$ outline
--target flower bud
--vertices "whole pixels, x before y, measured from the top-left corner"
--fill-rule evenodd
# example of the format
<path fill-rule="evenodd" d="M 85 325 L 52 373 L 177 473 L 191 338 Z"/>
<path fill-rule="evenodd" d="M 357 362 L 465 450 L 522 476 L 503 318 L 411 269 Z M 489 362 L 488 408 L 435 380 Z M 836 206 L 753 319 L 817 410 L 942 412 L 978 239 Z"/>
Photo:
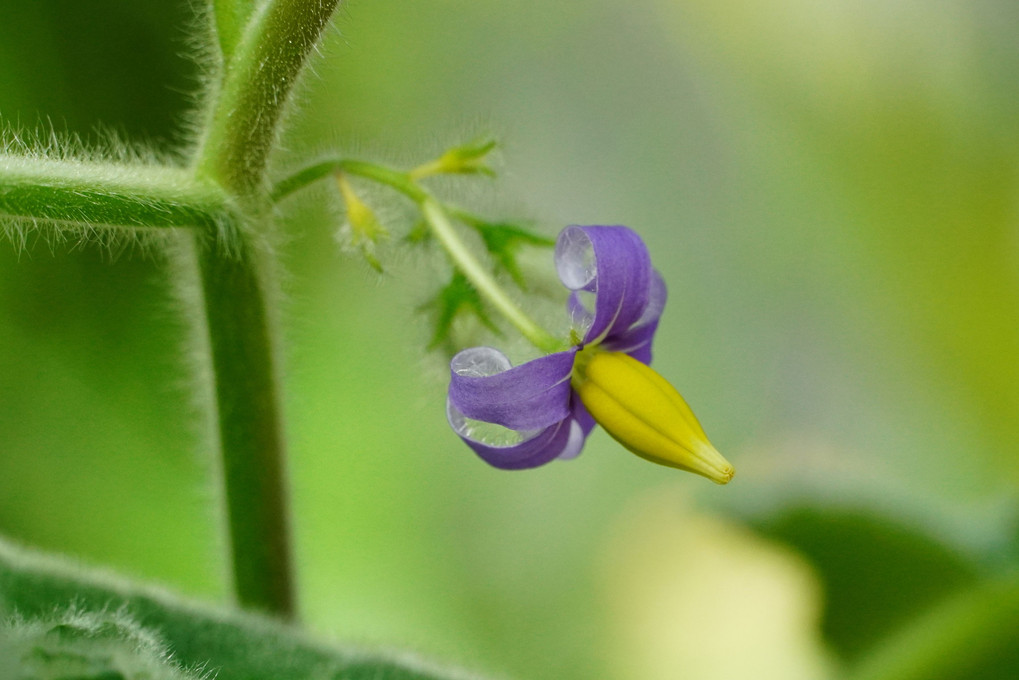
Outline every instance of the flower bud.
<path fill-rule="evenodd" d="M 338 173 L 336 179 L 347 212 L 347 224 L 340 237 L 346 237 L 352 250 L 359 250 L 370 266 L 381 273 L 382 267 L 375 254 L 375 246 L 379 241 L 388 239 L 389 233 L 379 221 L 369 206 L 363 202 L 353 189 L 345 175 Z"/>
<path fill-rule="evenodd" d="M 719 484 L 728 484 L 734 473 L 734 467 L 711 445 L 694 415 L 680 394 L 663 378 L 648 366 L 625 354 L 590 348 L 578 354 L 572 378 L 572 386 L 591 415 L 610 435 L 631 452 L 652 462 L 699 474 Z"/>
<path fill-rule="evenodd" d="M 486 157 L 497 145 L 496 140 L 484 139 L 476 142 L 451 148 L 446 151 L 438 158 L 413 169 L 410 174 L 413 179 L 421 179 L 425 177 L 441 174 L 483 174 L 494 177 L 494 173 L 486 162 Z"/>

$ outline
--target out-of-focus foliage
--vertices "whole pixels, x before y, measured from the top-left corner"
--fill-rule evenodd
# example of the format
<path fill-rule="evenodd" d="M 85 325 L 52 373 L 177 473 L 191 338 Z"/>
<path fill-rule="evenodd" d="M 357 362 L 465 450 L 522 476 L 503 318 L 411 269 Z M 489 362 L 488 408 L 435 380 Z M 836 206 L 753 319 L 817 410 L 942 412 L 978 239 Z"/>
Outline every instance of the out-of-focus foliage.
<path fill-rule="evenodd" d="M 74 677 L 128 680 L 199 680 L 212 676 L 229 680 L 368 680 L 437 680 L 454 677 L 440 670 L 428 668 L 414 659 L 349 647 L 329 647 L 307 637 L 302 631 L 259 616 L 207 608 L 176 598 L 160 590 L 135 588 L 107 575 L 90 574 L 72 565 L 40 556 L 11 545 L 0 541 L 0 614 L 6 619 L 0 626 L 0 678 L 26 680 L 67 680 Z"/>
<path fill-rule="evenodd" d="M 399 163 L 469 136 L 480 120 L 505 131 L 502 194 L 457 197 L 485 214 L 539 215 L 550 237 L 564 223 L 626 223 L 644 235 L 671 293 L 656 343 L 655 368 L 679 387 L 738 474 L 725 489 L 643 464 L 598 434 L 578 460 L 516 475 L 486 469 L 444 425 L 445 357 L 424 351 L 432 331 L 416 309 L 449 275 L 425 254 L 388 263 L 382 281 L 340 253 L 333 237 L 339 222 L 314 191 L 285 205 L 287 297 L 283 304 L 292 482 L 303 611 L 323 634 L 401 645 L 519 678 L 635 677 L 634 668 L 712 680 L 732 667 L 695 656 L 724 640 L 760 678 L 822 678 L 916 632 L 912 626 L 950 610 L 975 621 L 981 608 L 955 605 L 1015 566 L 1019 432 L 1019 259 L 1016 6 L 1003 0 L 776 2 L 685 0 L 541 2 L 355 0 L 343 7 L 285 141 L 288 157 L 335 147 Z M 218 600 L 224 592 L 213 479 L 202 452 L 205 433 L 191 396 L 188 340 L 159 257 L 108 257 L 70 245 L 18 253 L 0 245 L 0 532 Z M 35 129 L 39 121 L 89 138 L 100 124 L 164 149 L 182 137 L 197 72 L 185 58 L 186 3 L 3 1 L 0 14 L 0 114 L 6 124 Z M 552 258 L 536 248 L 519 266 L 540 295 Z M 734 578 L 718 597 L 706 597 L 697 578 Z M 979 678 L 1008 678 L 1009 664 L 989 657 Z M 680 639 L 688 655 L 670 657 Z"/>

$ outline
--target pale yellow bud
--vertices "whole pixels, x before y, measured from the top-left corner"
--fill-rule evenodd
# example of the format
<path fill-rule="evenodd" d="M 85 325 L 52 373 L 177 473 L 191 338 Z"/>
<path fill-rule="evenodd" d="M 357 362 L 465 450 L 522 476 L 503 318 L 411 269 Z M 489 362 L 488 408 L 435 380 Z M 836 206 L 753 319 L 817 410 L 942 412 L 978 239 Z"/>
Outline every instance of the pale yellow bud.
<path fill-rule="evenodd" d="M 371 208 L 360 199 L 344 174 L 338 173 L 335 177 L 345 205 L 347 216 L 347 225 L 341 232 L 341 236 L 349 237 L 349 245 L 352 249 L 360 251 L 370 265 L 378 271 L 382 272 L 382 266 L 375 254 L 375 245 L 380 241 L 388 239 L 389 233 L 378 220 Z"/>
<path fill-rule="evenodd" d="M 700 474 L 719 484 L 726 484 L 733 478 L 734 468 L 709 442 L 696 418 L 680 394 L 663 378 L 648 366 L 623 353 L 603 351 L 593 348 L 578 353 L 572 380 L 572 386 L 591 415 L 612 437 L 633 453 L 652 462 Z"/>

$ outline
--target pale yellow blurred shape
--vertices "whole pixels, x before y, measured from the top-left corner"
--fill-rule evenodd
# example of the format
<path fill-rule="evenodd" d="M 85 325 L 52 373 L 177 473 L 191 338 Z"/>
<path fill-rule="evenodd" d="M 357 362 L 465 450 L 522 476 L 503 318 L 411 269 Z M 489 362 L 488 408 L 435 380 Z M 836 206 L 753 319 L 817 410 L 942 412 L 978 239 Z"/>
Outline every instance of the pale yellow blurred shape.
<path fill-rule="evenodd" d="M 691 509 L 676 486 L 644 498 L 619 520 L 606 547 L 601 583 L 607 604 L 605 653 L 614 678 L 649 680 L 821 680 L 832 676 L 830 661 L 820 637 L 819 622 L 821 607 L 820 586 L 811 568 L 795 553 L 730 521 Z"/>

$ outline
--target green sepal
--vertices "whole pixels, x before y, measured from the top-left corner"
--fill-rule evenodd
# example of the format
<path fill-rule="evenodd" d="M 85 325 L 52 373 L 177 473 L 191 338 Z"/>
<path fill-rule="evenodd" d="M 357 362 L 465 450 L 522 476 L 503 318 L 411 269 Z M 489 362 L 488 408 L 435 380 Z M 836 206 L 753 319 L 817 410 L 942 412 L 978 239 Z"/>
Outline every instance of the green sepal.
<path fill-rule="evenodd" d="M 422 307 L 423 310 L 433 310 L 435 315 L 433 335 L 427 348 L 434 349 L 448 341 L 456 318 L 462 314 L 473 314 L 486 327 L 498 335 L 500 332 L 487 313 L 481 296 L 477 290 L 459 270 L 454 270 L 450 282 L 440 290 L 435 299 Z"/>
<path fill-rule="evenodd" d="M 410 171 L 409 175 L 411 179 L 417 180 L 436 175 L 451 174 L 467 175 L 472 174 L 481 174 L 491 177 L 495 177 L 495 172 L 486 164 L 485 160 L 489 153 L 498 145 L 494 139 L 486 138 L 474 142 L 450 148 L 438 158 L 423 164 Z"/>
<path fill-rule="evenodd" d="M 526 290 L 526 284 L 517 259 L 520 249 L 525 245 L 539 247 L 554 247 L 555 240 L 533 232 L 518 224 L 507 222 L 489 222 L 468 216 L 460 215 L 462 220 L 477 231 L 497 269 L 507 273 L 520 288 Z"/>
<path fill-rule="evenodd" d="M 429 227 L 425 220 L 421 219 L 417 221 L 404 238 L 405 242 L 411 245 L 424 245 L 432 241 L 433 236 Z"/>
<path fill-rule="evenodd" d="M 484 161 L 488 154 L 496 148 L 497 142 L 493 139 L 483 139 L 450 149 L 440 158 L 440 164 L 443 164 L 447 173 L 462 174 L 483 174 L 494 178 L 495 173 Z"/>
<path fill-rule="evenodd" d="M 0 539 L 0 622 L 0 669 L 1 680 L 192 680 L 213 675 L 219 680 L 438 680 L 465 676 L 428 667 L 404 654 L 392 654 L 318 642 L 298 628 L 263 616 L 187 601 L 160 589 L 140 586 L 106 573 L 91 573 L 64 560 L 19 548 Z M 31 672 L 9 674 L 7 660 L 27 649 L 42 651 L 29 659 Z M 46 674 L 39 669 L 62 670 L 61 664 L 69 667 L 67 674 Z M 149 676 L 127 673 L 138 669 L 151 670 Z M 122 665 L 111 670 L 105 666 L 112 659 Z M 76 666 L 88 672 L 72 673 Z"/>
<path fill-rule="evenodd" d="M 482 138 L 460 146 L 452 148 L 445 153 L 452 155 L 464 160 L 474 160 L 482 158 L 495 149 L 497 145 L 497 141 L 491 138 Z"/>

